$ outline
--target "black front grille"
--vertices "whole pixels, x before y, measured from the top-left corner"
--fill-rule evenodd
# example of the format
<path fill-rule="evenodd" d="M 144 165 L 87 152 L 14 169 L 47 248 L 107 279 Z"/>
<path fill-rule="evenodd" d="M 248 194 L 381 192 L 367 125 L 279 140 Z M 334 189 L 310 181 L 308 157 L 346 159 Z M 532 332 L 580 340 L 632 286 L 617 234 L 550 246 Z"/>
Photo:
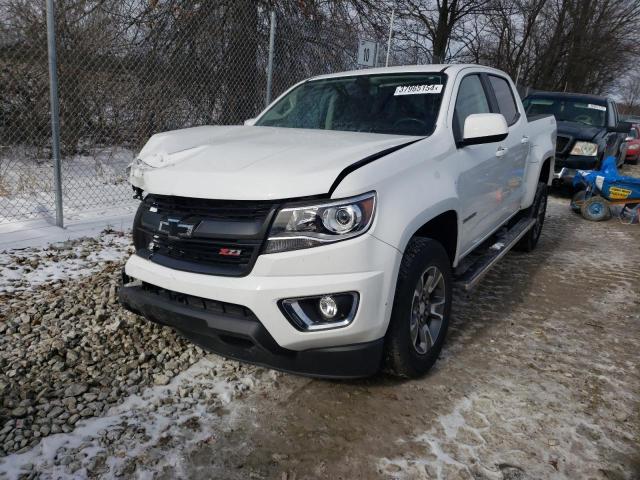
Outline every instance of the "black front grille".
<path fill-rule="evenodd" d="M 166 235 L 160 234 L 154 237 L 154 253 L 191 261 L 209 263 L 216 263 L 238 265 L 245 265 L 250 262 L 256 248 L 260 247 L 261 242 L 247 243 L 234 243 L 211 240 L 193 240 L 171 239 Z M 220 251 L 225 252 L 233 251 L 234 255 L 229 255 L 221 254 Z M 235 252 L 239 252 L 239 255 L 235 255 Z"/>
<path fill-rule="evenodd" d="M 556 141 L 556 153 L 564 153 L 567 149 L 571 141 L 571 137 L 564 136 L 562 135 L 558 135 Z"/>
<path fill-rule="evenodd" d="M 273 202 L 236 201 L 203 199 L 171 196 L 155 195 L 150 195 L 145 198 L 145 203 L 158 209 L 158 212 L 175 215 L 190 216 L 199 216 L 207 218 L 232 220 L 263 219 L 268 215 L 273 205 Z"/>
<path fill-rule="evenodd" d="M 276 202 L 235 201 L 213 200 L 154 195 L 148 195 L 141 204 L 134 224 L 134 238 L 137 254 L 154 262 L 175 269 L 198 273 L 233 276 L 242 276 L 249 273 L 259 254 L 273 215 L 278 206 Z"/>

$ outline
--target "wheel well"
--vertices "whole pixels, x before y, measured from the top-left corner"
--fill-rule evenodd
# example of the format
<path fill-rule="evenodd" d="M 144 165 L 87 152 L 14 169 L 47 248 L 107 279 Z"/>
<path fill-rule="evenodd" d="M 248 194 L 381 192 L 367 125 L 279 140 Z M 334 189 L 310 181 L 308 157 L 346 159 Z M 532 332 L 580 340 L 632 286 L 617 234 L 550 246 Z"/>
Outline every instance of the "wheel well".
<path fill-rule="evenodd" d="M 541 167 L 540 177 L 539 181 L 541 182 L 548 183 L 548 181 L 550 177 L 550 172 L 551 160 L 552 159 L 548 158 L 544 161 L 542 168 Z"/>
<path fill-rule="evenodd" d="M 427 237 L 437 241 L 444 247 L 449 257 L 451 263 L 453 263 L 456 254 L 457 244 L 458 228 L 457 215 L 455 211 L 451 210 L 438 215 L 422 226 L 415 232 L 414 237 Z"/>

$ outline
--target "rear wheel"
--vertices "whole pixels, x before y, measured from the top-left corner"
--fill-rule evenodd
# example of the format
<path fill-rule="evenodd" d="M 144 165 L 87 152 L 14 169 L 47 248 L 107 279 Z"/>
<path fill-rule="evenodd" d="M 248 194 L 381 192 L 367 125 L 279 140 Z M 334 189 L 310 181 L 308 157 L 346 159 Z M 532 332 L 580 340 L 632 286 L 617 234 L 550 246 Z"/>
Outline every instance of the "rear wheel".
<path fill-rule="evenodd" d="M 539 182 L 535 194 L 533 205 L 524 211 L 526 215 L 535 220 L 534 224 L 531 228 L 514 247 L 517 251 L 530 252 L 536 247 L 540 237 L 544 223 L 546 213 L 548 192 L 546 183 L 542 182 Z"/>
<path fill-rule="evenodd" d="M 451 307 L 452 282 L 450 262 L 447 253 L 439 243 L 431 239 L 423 238 L 415 238 L 410 241 L 403 257 L 397 283 L 392 314 L 386 338 L 386 366 L 396 375 L 409 378 L 419 376 L 427 372 L 436 361 L 443 345 L 448 327 Z"/>

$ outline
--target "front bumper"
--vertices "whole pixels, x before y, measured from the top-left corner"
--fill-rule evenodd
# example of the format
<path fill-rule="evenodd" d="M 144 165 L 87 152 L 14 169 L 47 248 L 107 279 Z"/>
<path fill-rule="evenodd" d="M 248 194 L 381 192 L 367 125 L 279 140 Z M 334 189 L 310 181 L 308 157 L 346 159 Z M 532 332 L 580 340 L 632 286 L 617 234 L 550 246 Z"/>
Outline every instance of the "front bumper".
<path fill-rule="evenodd" d="M 598 168 L 599 161 L 597 157 L 592 157 L 572 155 L 562 156 L 556 156 L 555 161 L 553 179 L 555 183 L 573 184 L 572 183 L 577 170 L 592 170 Z"/>
<path fill-rule="evenodd" d="M 373 341 L 352 345 L 295 351 L 283 348 L 278 344 L 255 316 L 241 307 L 227 305 L 221 308 L 218 302 L 207 309 L 205 302 L 198 302 L 197 297 L 183 297 L 183 301 L 178 301 L 174 295 L 156 293 L 145 288 L 137 283 L 123 284 L 119 293 L 119 299 L 122 305 L 133 312 L 144 316 L 150 320 L 163 325 L 174 327 L 188 339 L 204 348 L 230 358 L 293 373 L 301 373 L 316 377 L 339 378 L 357 378 L 373 375 L 379 370 L 383 351 L 383 339 Z"/>
<path fill-rule="evenodd" d="M 553 173 L 553 178 L 554 182 L 564 183 L 567 184 L 571 184 L 577 171 L 574 169 L 570 169 L 563 167 Z"/>
<path fill-rule="evenodd" d="M 369 234 L 357 238 L 321 247 L 259 256 L 250 275 L 243 277 L 225 277 L 174 270 L 134 255 L 126 262 L 125 276 L 168 291 L 244 307 L 254 315 L 252 324 L 224 321 L 206 314 L 184 310 L 179 304 L 147 295 L 131 287 L 123 287 L 120 294 L 123 305 L 157 322 L 173 326 L 193 341 L 223 355 L 284 370 L 329 377 L 353 377 L 370 375 L 379 368 L 382 342 L 390 317 L 396 278 L 401 256 L 399 251 Z M 337 293 L 347 291 L 359 292 L 360 301 L 353 321 L 345 327 L 318 331 L 300 331 L 291 324 L 278 307 L 280 299 Z M 226 330 L 229 335 L 251 340 L 232 345 L 219 340 Z M 339 363 L 324 361 L 327 367 L 315 364 L 327 355 L 343 358 Z M 242 325 L 241 331 L 233 330 Z M 332 367 L 343 367 L 335 371 Z"/>

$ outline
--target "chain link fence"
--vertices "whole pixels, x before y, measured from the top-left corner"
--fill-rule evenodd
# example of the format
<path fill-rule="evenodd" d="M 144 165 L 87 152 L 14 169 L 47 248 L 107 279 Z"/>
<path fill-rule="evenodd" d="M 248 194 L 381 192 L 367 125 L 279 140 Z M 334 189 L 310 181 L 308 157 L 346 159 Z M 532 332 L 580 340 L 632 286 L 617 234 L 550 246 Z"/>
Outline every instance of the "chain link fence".
<path fill-rule="evenodd" d="M 152 133 L 197 125 L 237 124 L 256 115 L 265 105 L 270 38 L 271 12 L 276 12 L 271 99 L 299 80 L 317 74 L 356 68 L 358 30 L 339 2 L 312 3 L 313 7 L 302 7 L 303 2 L 266 2 L 242 0 L 188 2 L 177 0 L 97 0 L 59 0 L 55 2 L 55 44 L 57 60 L 61 158 L 62 200 L 65 220 L 105 214 L 116 208 L 133 208 L 132 194 L 124 169 Z M 55 215 L 54 155 L 52 145 L 47 39 L 47 6 L 44 0 L 0 0 L 0 220 L 0 224 Z"/>

